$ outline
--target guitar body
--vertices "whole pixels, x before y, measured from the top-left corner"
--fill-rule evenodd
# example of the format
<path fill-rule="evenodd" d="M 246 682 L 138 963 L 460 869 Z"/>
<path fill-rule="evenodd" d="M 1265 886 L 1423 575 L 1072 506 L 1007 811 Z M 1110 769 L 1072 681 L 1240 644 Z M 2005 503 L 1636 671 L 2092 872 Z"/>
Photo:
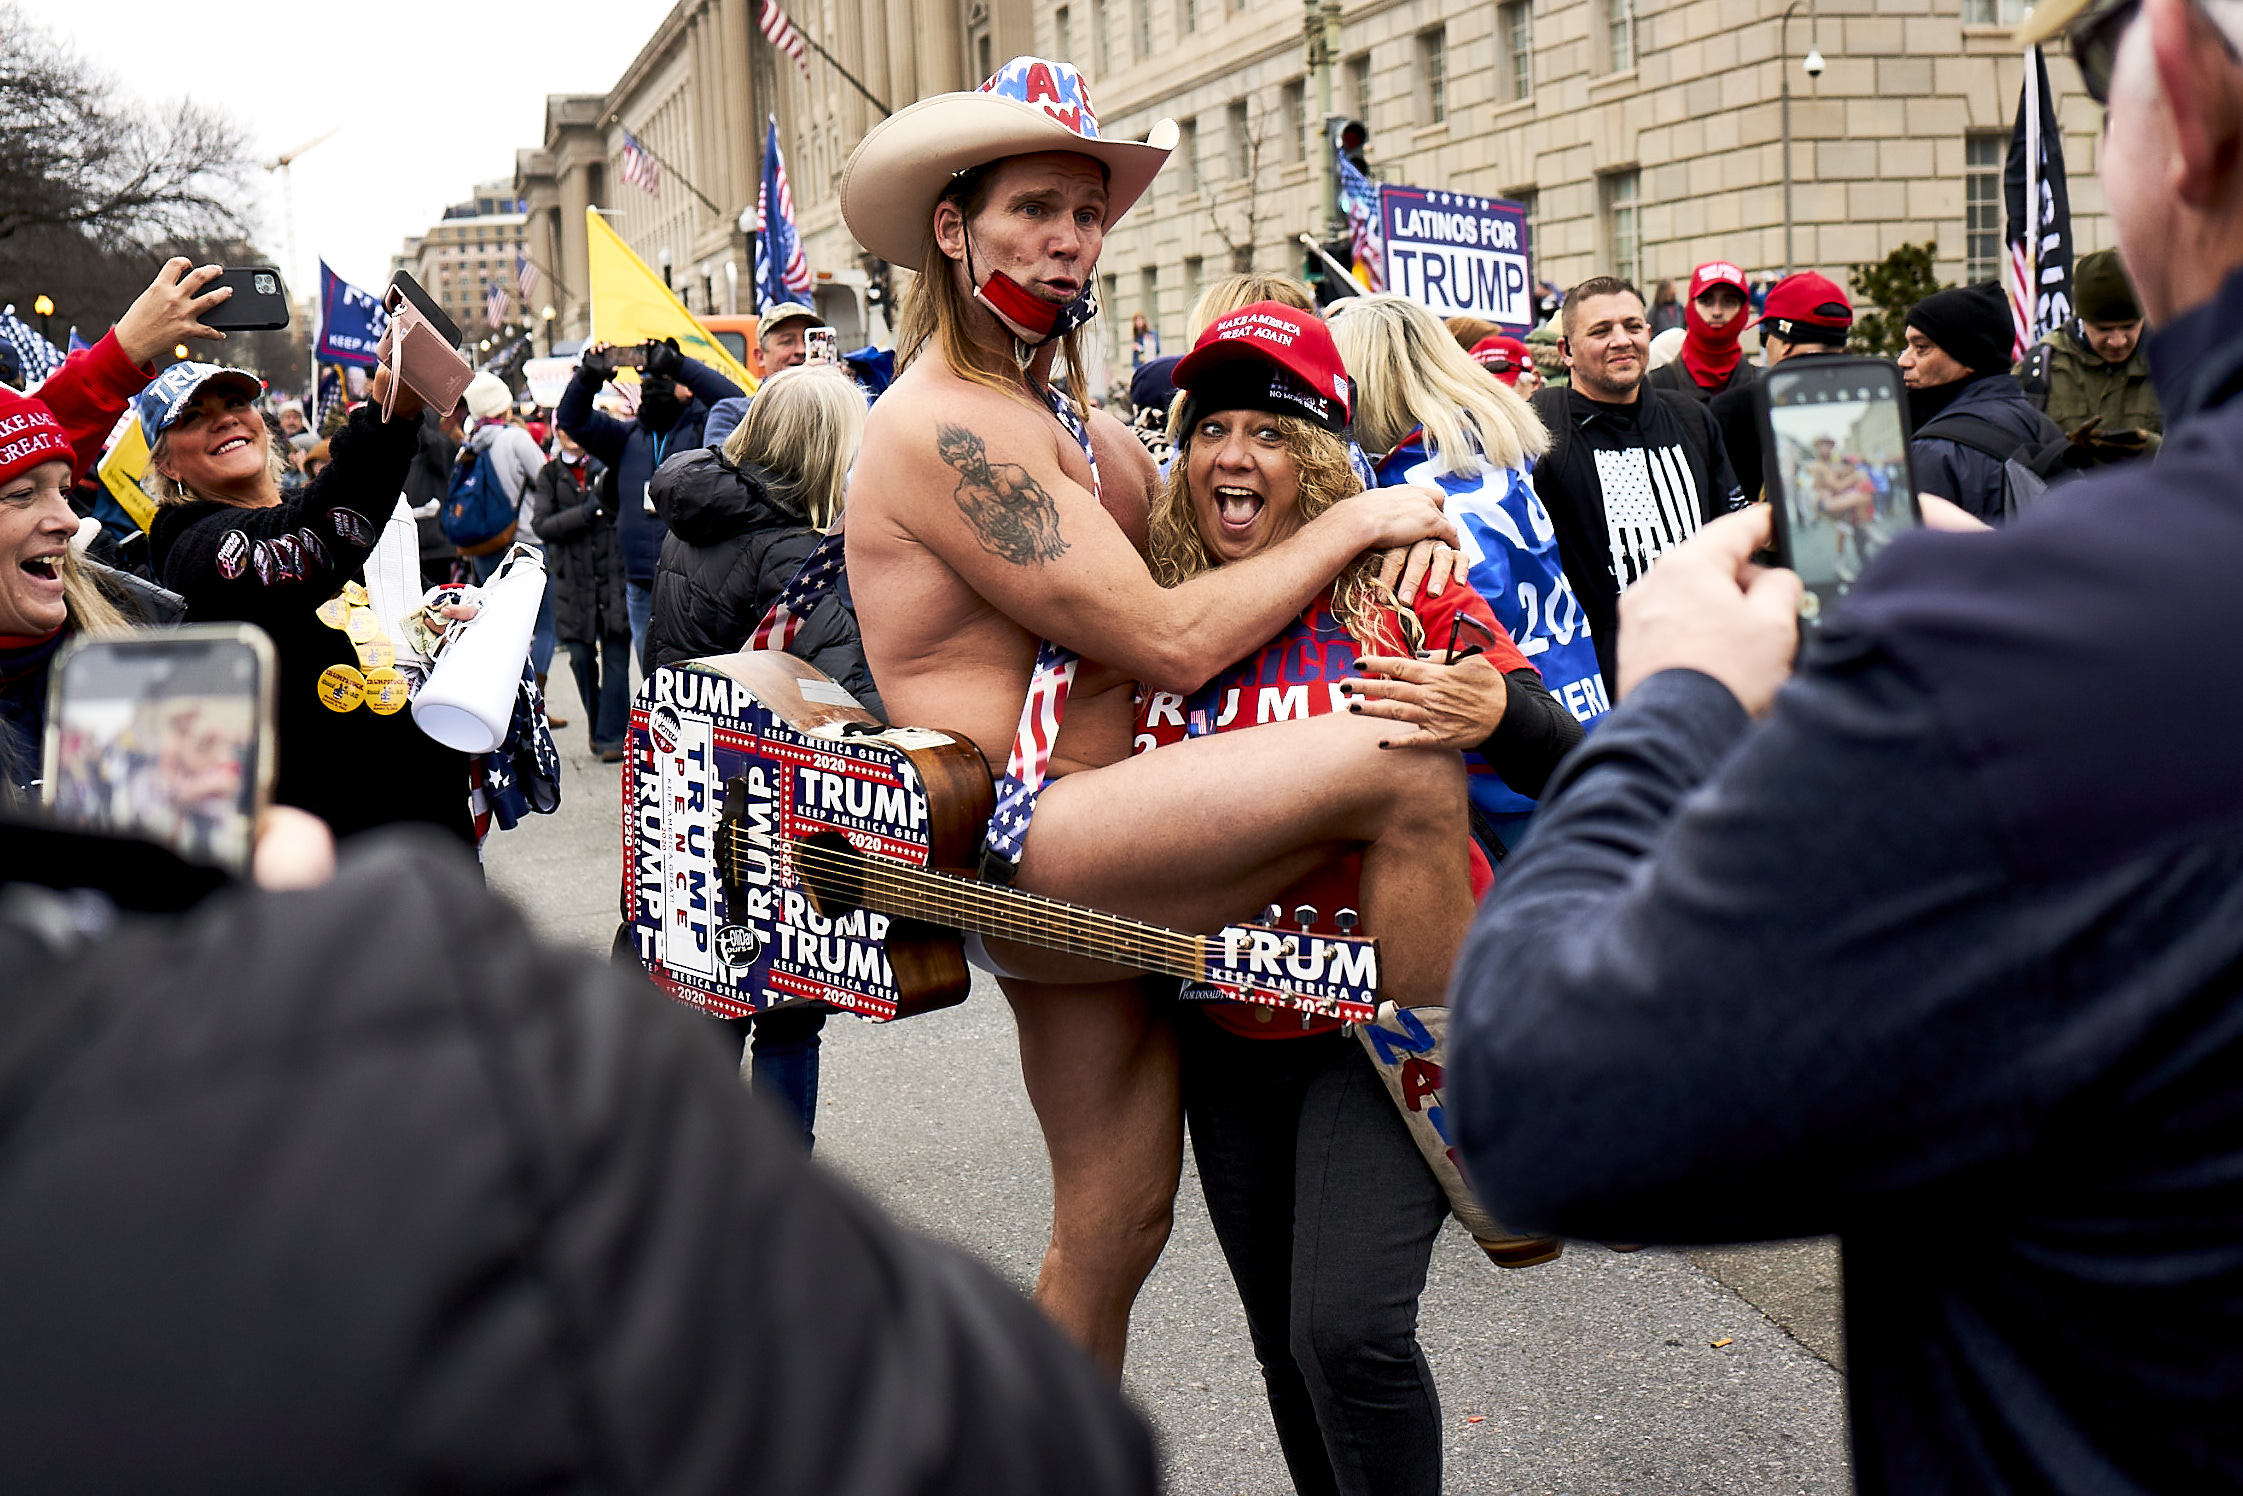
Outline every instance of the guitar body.
<path fill-rule="evenodd" d="M 824 674 L 784 653 L 755 650 L 656 669 L 633 701 L 623 792 L 623 917 L 649 975 L 673 997 L 722 1017 L 740 1017 L 778 1005 L 815 999 L 880 1022 L 953 1005 L 966 997 L 970 978 L 957 932 L 860 908 L 830 918 L 819 913 L 795 869 L 794 842 L 836 832 L 857 848 L 915 867 L 967 872 L 975 865 L 994 796 L 990 768 L 971 741 L 932 730 L 884 727 Z"/>

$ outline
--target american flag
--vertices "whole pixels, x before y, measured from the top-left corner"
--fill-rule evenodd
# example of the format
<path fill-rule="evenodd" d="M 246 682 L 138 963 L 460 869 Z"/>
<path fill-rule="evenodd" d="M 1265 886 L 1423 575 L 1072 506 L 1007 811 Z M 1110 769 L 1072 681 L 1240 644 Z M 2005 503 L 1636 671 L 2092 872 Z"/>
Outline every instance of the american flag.
<path fill-rule="evenodd" d="M 1023 853 L 1025 836 L 1059 730 L 1066 701 L 1080 662 L 1075 652 L 1044 640 L 1040 645 L 1004 779 L 997 785 L 996 802 L 985 841 L 984 867 L 995 857 L 1016 868 Z"/>
<path fill-rule="evenodd" d="M 837 533 L 823 537 L 805 559 L 774 604 L 750 636 L 746 647 L 751 650 L 787 650 L 812 609 L 836 586 L 844 568 L 844 537 Z"/>
<path fill-rule="evenodd" d="M 1337 156 L 1340 195 L 1348 217 L 1355 266 L 1371 292 L 1384 291 L 1384 255 L 1378 187 L 1344 153 Z"/>
<path fill-rule="evenodd" d="M 518 255 L 516 284 L 525 303 L 534 301 L 540 279 L 538 267 L 524 255 Z"/>
<path fill-rule="evenodd" d="M 487 287 L 486 306 L 486 321 L 494 331 L 504 325 L 508 308 L 508 294 L 502 282 L 490 282 Z"/>
<path fill-rule="evenodd" d="M 661 164 L 630 131 L 626 130 L 620 161 L 622 180 L 643 188 L 651 195 L 658 192 L 661 174 Z"/>
<path fill-rule="evenodd" d="M 51 376 L 64 362 L 63 355 L 40 334 L 14 315 L 14 307 L 10 305 L 0 313 L 0 339 L 12 345 L 18 355 L 24 382 L 28 384 Z"/>
<path fill-rule="evenodd" d="M 776 0 L 764 0 L 760 23 L 762 31 L 775 47 L 789 54 L 797 62 L 806 79 L 809 75 L 806 44 L 802 35 Z"/>
<path fill-rule="evenodd" d="M 757 204 L 758 229 L 754 247 L 754 278 L 758 311 L 778 302 L 810 303 L 814 282 L 802 248 L 774 116 L 770 116 Z"/>

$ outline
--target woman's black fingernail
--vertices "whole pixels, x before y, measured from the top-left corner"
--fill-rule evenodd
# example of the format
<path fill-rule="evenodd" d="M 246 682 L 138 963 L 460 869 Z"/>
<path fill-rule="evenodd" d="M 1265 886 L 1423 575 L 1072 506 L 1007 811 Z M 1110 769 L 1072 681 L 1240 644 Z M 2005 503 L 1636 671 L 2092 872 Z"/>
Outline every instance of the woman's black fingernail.
<path fill-rule="evenodd" d="M 1360 714 L 1362 710 L 1361 702 L 1351 702 L 1348 709 L 1352 714 Z"/>

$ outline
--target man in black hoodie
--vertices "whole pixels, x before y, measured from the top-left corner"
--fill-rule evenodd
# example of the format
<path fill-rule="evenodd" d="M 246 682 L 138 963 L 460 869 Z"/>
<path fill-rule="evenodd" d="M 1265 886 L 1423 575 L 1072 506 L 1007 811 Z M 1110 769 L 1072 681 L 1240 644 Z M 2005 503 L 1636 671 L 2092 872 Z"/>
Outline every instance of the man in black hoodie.
<path fill-rule="evenodd" d="M 1650 336 L 1645 303 L 1628 281 L 1598 276 L 1567 292 L 1560 351 L 1571 371 L 1571 387 L 1544 389 L 1532 404 L 1552 434 L 1553 445 L 1534 467 L 1533 484 L 1556 526 L 1562 562 L 1589 621 L 1604 678 L 1615 680 L 1618 595 L 1667 550 L 1695 533 L 1701 523 L 1744 504 L 1717 427 L 1704 404 L 1690 396 L 1651 388 L 1647 380 Z"/>
<path fill-rule="evenodd" d="M 1945 497 L 1981 519 L 1999 523 L 2005 516 L 2005 464 L 2013 456 L 2027 459 L 2050 443 L 2065 445 L 2064 432 L 2031 403 L 2011 374 L 2014 325 L 2006 298 L 1996 283 L 1985 282 L 1932 294 L 1912 307 L 1906 317 L 1906 346 L 1897 359 L 1908 388 L 1912 431 L 1911 462 L 1917 490 Z"/>

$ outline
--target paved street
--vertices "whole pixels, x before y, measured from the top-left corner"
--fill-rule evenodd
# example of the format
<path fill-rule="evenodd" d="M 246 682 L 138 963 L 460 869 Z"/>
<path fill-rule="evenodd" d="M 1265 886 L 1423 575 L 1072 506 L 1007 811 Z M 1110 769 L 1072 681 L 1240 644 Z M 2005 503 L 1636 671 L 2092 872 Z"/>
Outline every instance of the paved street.
<path fill-rule="evenodd" d="M 1576 1247 L 1554 1264 L 1518 1273 L 1497 1273 L 1452 1224 L 1437 1250 L 1422 1310 L 1422 1336 L 1440 1383 L 1447 1434 L 1447 1490 L 1457 1493 L 1723 1492 L 1847 1492 L 1834 1249 L 1822 1241 L 1689 1254 Z M 1000 994 L 979 978 L 972 998 L 957 1009 L 884 1027 L 838 1018 L 825 1031 L 818 1154 L 908 1223 L 968 1249 L 1025 1290 L 1035 1275 L 1050 1200 L 1044 1158 L 1014 1060 L 1011 1021 Z M 1250 1496 L 1288 1491 L 1239 1310 L 1187 1160 L 1174 1237 L 1137 1305 L 1127 1389 L 1160 1430 L 1174 1492 Z M 579 720 L 560 735 L 566 768 L 564 811 L 495 838 L 489 858 L 491 879 L 554 938 L 604 952 L 617 920 L 619 769 L 589 759 L 573 690 L 556 677 L 557 705 Z"/>

